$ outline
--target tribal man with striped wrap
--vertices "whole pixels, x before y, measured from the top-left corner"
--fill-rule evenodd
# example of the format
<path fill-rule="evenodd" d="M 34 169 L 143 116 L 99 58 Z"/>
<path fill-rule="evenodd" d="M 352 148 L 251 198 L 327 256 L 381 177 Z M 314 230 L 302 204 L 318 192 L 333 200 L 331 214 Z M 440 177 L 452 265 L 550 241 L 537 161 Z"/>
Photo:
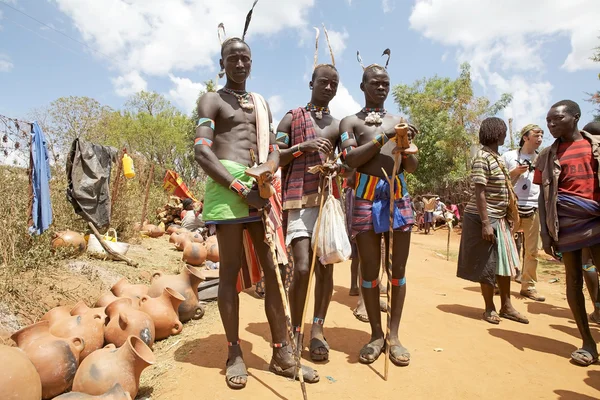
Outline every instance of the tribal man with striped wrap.
<path fill-rule="evenodd" d="M 323 165 L 339 140 L 339 120 L 334 119 L 330 114 L 328 106 L 336 94 L 340 78 L 329 46 L 332 64 L 317 64 L 319 30 L 315 28 L 317 32 L 314 69 L 309 87 L 312 92 L 310 102 L 306 105 L 290 111 L 284 116 L 277 129 L 277 142 L 281 150 L 280 161 L 283 168 L 283 184 L 282 193 L 284 210 L 288 213 L 286 239 L 286 244 L 291 246 L 294 263 L 294 274 L 290 289 L 290 302 L 292 323 L 298 333 L 301 325 L 308 288 L 310 265 L 312 259 L 311 240 L 319 213 L 319 187 L 320 175 L 308 173 L 310 167 Z M 333 265 L 322 265 L 317 261 L 315 268 L 315 302 L 310 344 L 310 356 L 313 361 L 328 361 L 329 346 L 323 335 L 323 326 L 333 292 Z M 340 167 L 336 166 L 330 173 L 338 173 Z"/>
<path fill-rule="evenodd" d="M 246 83 L 252 64 L 250 47 L 243 40 L 253 11 L 249 12 L 242 38 L 230 38 L 222 43 L 220 65 L 227 78 L 226 86 L 217 92 L 209 92 L 202 96 L 198 105 L 199 119 L 195 142 L 195 159 L 209 177 L 206 186 L 203 216 L 207 225 L 215 224 L 220 253 L 220 260 L 218 304 L 229 348 L 226 366 L 226 384 L 233 389 L 240 389 L 246 386 L 248 376 L 239 341 L 239 301 L 236 285 L 244 251 L 243 240 L 243 230 L 248 231 L 264 273 L 265 287 L 265 309 L 274 346 L 269 371 L 287 377 L 293 377 L 296 370 L 296 363 L 290 347 L 286 342 L 287 332 L 285 314 L 278 287 L 274 264 L 270 249 L 265 240 L 265 229 L 259 210 L 268 207 L 269 200 L 261 197 L 253 179 L 245 174 L 246 169 L 253 166 L 257 160 L 262 165 L 256 169 L 264 168 L 274 175 L 279 163 L 279 150 L 276 144 L 274 132 L 270 132 L 271 113 L 265 100 L 259 94 L 246 92 Z M 302 370 L 305 382 L 315 382 L 320 379 L 313 369 L 303 366 Z"/>
<path fill-rule="evenodd" d="M 384 350 L 385 340 L 381 322 L 379 299 L 379 284 L 381 252 L 381 235 L 388 241 L 390 218 L 390 188 L 387 179 L 391 175 L 394 163 L 392 152 L 396 146 L 394 139 L 396 135 L 395 126 L 405 121 L 401 117 L 389 114 L 383 107 L 390 90 L 390 81 L 386 63 L 385 67 L 374 64 L 363 68 L 362 82 L 360 86 L 365 96 L 365 106 L 361 111 L 342 120 L 340 126 L 343 138 L 341 146 L 345 160 L 349 167 L 356 168 L 355 199 L 352 226 L 352 234 L 356 239 L 360 259 L 361 279 L 361 288 L 372 332 L 370 341 L 360 351 L 359 362 L 369 364 L 374 362 Z M 409 251 L 411 230 L 414 223 L 414 214 L 411 207 L 411 201 L 407 190 L 404 172 L 412 173 L 416 170 L 418 162 L 415 156 L 406 154 L 401 157 L 401 163 L 397 174 L 393 179 L 395 186 L 393 226 L 392 294 L 390 340 L 390 358 L 395 365 L 406 366 L 410 361 L 410 353 L 401 344 L 398 333 L 406 292 L 405 269 Z M 412 139 L 417 131 L 415 127 L 410 126 L 408 138 Z M 390 55 L 389 48 L 384 53 Z"/>
<path fill-rule="evenodd" d="M 533 183 L 540 185 L 539 207 L 542 243 L 545 253 L 556 257 L 556 252 L 561 252 L 565 267 L 566 276 L 567 300 L 584 343 L 581 348 L 571 353 L 571 359 L 579 365 L 588 366 L 598 361 L 597 345 L 590 331 L 583 292 L 583 277 L 582 264 L 588 260 L 582 260 L 582 249 L 588 248 L 595 266 L 600 264 L 600 178 L 599 174 L 600 152 L 600 142 L 597 137 L 577 128 L 581 112 L 579 105 L 571 100 L 563 100 L 553 105 L 549 111 L 546 118 L 548 129 L 556 140 L 551 146 L 543 149 L 538 158 Z"/>

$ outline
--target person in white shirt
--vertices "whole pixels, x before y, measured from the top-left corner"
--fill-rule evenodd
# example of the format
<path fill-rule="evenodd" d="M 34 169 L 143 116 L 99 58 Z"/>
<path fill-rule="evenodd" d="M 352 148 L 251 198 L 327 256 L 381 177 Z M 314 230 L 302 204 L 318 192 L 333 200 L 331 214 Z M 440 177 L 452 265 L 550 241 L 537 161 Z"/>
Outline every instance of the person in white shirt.
<path fill-rule="evenodd" d="M 518 149 L 504 153 L 503 158 L 507 168 L 518 199 L 518 205 L 520 217 L 520 223 L 512 228 L 514 232 L 523 230 L 524 236 L 525 258 L 523 266 L 520 295 L 536 301 L 545 301 L 545 297 L 539 294 L 536 289 L 537 273 L 538 262 L 537 257 L 540 232 L 540 224 L 538 210 L 539 185 L 533 185 L 534 165 L 538 151 L 543 139 L 543 131 L 538 125 L 528 124 L 520 132 L 521 137 Z"/>
<path fill-rule="evenodd" d="M 201 231 L 205 225 L 202 219 L 201 206 L 199 202 L 197 205 L 198 211 L 197 213 L 194 206 L 193 200 L 187 198 L 182 201 L 183 206 L 183 210 L 181 214 L 181 227 L 193 232 Z"/>

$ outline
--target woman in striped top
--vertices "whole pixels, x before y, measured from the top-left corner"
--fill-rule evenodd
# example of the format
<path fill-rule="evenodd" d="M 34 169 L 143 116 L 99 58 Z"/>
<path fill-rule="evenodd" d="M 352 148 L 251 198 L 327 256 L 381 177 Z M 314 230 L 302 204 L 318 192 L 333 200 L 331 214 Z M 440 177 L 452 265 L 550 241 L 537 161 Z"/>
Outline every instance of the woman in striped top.
<path fill-rule="evenodd" d="M 516 246 L 510 230 L 511 221 L 507 219 L 512 192 L 507 170 L 497 148 L 505 142 L 507 128 L 501 119 L 494 117 L 485 119 L 480 126 L 479 141 L 483 147 L 478 152 L 472 163 L 471 181 L 471 198 L 464 212 L 458 264 L 457 277 L 480 283 L 485 305 L 484 320 L 493 324 L 499 324 L 501 317 L 523 323 L 530 322 L 513 307 L 510 297 L 510 281 L 519 262 Z M 500 288 L 501 306 L 499 315 L 496 311 L 493 299 L 495 281 Z"/>

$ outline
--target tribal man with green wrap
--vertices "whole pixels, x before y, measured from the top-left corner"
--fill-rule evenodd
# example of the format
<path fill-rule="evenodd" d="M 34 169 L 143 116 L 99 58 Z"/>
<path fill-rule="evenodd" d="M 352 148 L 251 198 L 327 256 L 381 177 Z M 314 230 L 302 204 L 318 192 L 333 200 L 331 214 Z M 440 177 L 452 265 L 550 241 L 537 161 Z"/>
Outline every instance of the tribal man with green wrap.
<path fill-rule="evenodd" d="M 239 338 L 239 301 L 236 284 L 244 250 L 242 237 L 244 228 L 248 230 L 264 273 L 265 285 L 265 309 L 273 341 L 273 352 L 269 368 L 272 373 L 293 378 L 296 365 L 291 349 L 286 341 L 287 333 L 285 315 L 278 288 L 273 260 L 269 247 L 265 242 L 265 229 L 259 210 L 269 206 L 269 200 L 262 199 L 251 178 L 245 175 L 245 170 L 258 162 L 272 173 L 276 171 L 279 161 L 279 153 L 274 134 L 270 131 L 271 114 L 267 104 L 260 94 L 246 92 L 246 83 L 252 64 L 250 49 L 244 39 L 252 11 L 248 15 L 243 38 L 231 38 L 222 43 L 220 65 L 227 77 L 226 86 L 217 92 L 209 92 L 202 96 L 198 105 L 199 118 L 195 142 L 195 159 L 209 177 L 207 181 L 203 216 L 207 225 L 215 224 L 220 253 L 218 304 L 229 348 L 226 366 L 226 382 L 230 388 L 239 389 L 245 387 L 248 375 L 242 356 Z M 302 367 L 304 381 L 311 383 L 319 381 L 316 371 L 308 367 Z"/>

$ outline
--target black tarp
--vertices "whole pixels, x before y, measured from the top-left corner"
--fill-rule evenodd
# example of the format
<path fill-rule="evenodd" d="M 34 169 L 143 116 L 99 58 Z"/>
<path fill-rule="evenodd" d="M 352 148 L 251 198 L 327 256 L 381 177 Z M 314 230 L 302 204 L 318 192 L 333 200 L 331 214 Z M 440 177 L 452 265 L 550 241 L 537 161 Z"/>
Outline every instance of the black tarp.
<path fill-rule="evenodd" d="M 92 223 L 99 229 L 108 227 L 110 220 L 111 208 L 109 184 L 112 163 L 116 162 L 118 150 L 112 147 L 98 145 L 79 139 L 75 139 L 72 144 L 67 161 L 66 170 L 68 181 L 68 187 L 66 193 L 68 201 L 73 205 L 75 212 L 87 221 Z"/>

